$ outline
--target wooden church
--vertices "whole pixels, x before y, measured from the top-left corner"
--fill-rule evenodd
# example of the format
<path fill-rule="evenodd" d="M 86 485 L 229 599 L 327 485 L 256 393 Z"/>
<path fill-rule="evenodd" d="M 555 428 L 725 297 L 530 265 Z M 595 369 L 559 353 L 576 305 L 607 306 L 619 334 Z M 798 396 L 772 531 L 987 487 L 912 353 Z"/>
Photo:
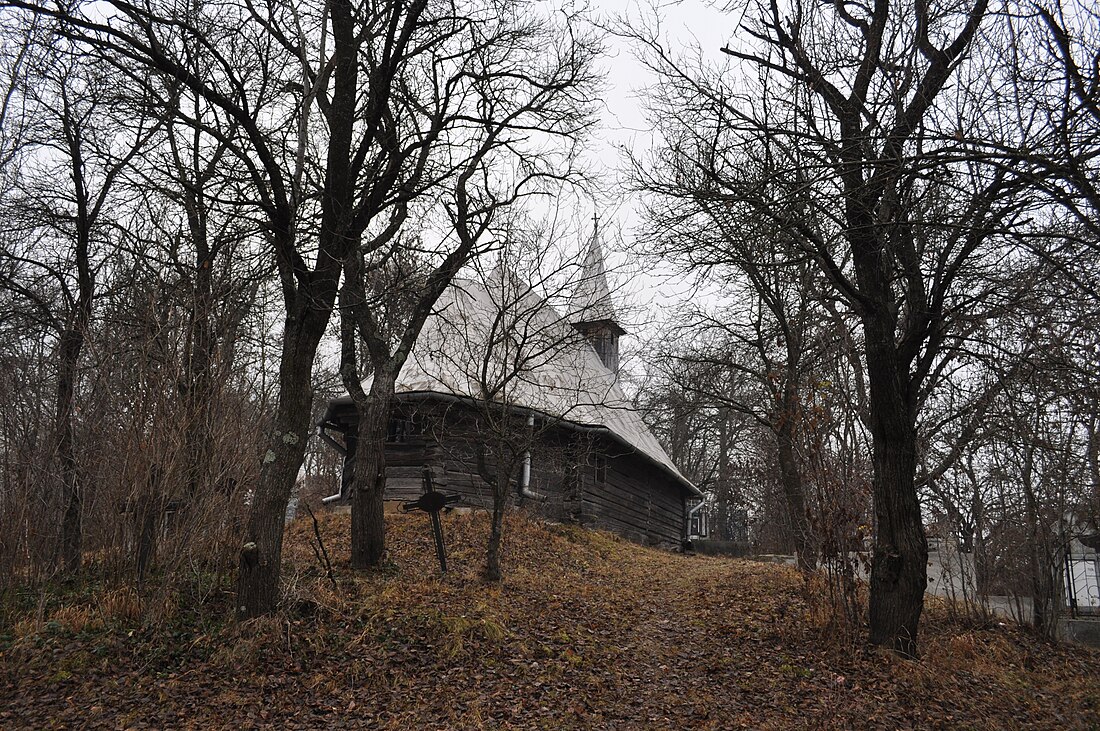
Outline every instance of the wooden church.
<path fill-rule="evenodd" d="M 509 486 L 513 501 L 549 519 L 608 529 L 636 542 L 675 549 L 686 539 L 687 502 L 699 499 L 699 490 L 681 474 L 617 384 L 619 338 L 625 332 L 616 319 L 599 245 L 593 242 L 564 313 L 502 266 L 482 277 L 456 279 L 439 300 L 397 382 L 395 406 L 386 443 L 386 500 L 412 500 L 421 494 L 423 469 L 428 466 L 437 489 L 462 495 L 461 505 L 490 508 L 493 492 L 484 477 L 487 452 L 511 454 L 516 467 Z M 349 395 L 331 401 L 319 429 L 328 441 L 346 454 L 342 492 L 325 500 L 334 503 L 348 498 L 356 439 L 356 415 Z"/>

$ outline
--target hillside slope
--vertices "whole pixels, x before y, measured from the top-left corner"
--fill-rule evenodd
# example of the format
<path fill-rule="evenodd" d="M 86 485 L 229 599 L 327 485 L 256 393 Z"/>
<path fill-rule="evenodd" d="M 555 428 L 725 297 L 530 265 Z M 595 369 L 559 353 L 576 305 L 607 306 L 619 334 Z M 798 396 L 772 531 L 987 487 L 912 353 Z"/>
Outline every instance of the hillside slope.
<path fill-rule="evenodd" d="M 808 609 L 798 575 L 784 568 L 729 559 L 678 556 L 639 547 L 604 533 L 539 523 L 517 515 L 507 521 L 504 586 L 487 588 L 476 578 L 487 523 L 484 514 L 445 517 L 452 573 L 439 580 L 425 516 L 395 516 L 390 524 L 391 566 L 376 575 L 355 576 L 338 560 L 335 592 L 311 549 L 312 524 L 300 520 L 289 529 L 284 579 L 288 593 L 283 614 L 238 626 L 227 624 L 229 593 L 225 589 L 193 607 L 185 590 L 146 600 L 115 591 L 78 605 L 57 607 L 42 627 L 24 620 L 0 639 L 0 728 L 389 728 L 398 729 L 539 728 L 555 729 L 712 728 L 1100 728 L 1100 652 L 1048 645 L 1013 627 L 950 623 L 944 609 L 929 609 L 921 662 L 900 661 L 843 640 Z M 324 516 L 319 527 L 330 555 L 346 557 L 346 516 Z M 155 601 L 163 619 L 155 626 L 141 620 Z"/>

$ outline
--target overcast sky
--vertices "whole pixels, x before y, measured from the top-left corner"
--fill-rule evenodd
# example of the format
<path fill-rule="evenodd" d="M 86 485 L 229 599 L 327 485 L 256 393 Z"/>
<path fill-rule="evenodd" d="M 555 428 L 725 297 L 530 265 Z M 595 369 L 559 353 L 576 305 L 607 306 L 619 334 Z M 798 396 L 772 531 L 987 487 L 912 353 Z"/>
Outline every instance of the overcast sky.
<path fill-rule="evenodd" d="M 608 144 L 629 144 L 644 137 L 649 131 L 642 110 L 642 101 L 636 97 L 651 80 L 635 58 L 634 50 L 623 40 L 612 37 L 609 41 L 609 57 L 605 62 L 609 72 L 603 135 Z M 712 54 L 716 64 L 724 63 L 720 48 L 733 37 L 736 19 L 699 0 L 686 0 L 661 4 L 655 11 L 660 14 L 663 34 L 670 49 L 684 48 L 697 44 L 702 50 L 705 57 Z M 632 22 L 644 17 L 653 17 L 655 10 L 649 3 L 635 0 L 595 0 L 595 7 L 602 20 L 625 19 Z"/>
<path fill-rule="evenodd" d="M 608 73 L 605 100 L 598 143 L 593 151 L 601 166 L 621 168 L 624 146 L 643 153 L 650 145 L 650 127 L 645 119 L 643 91 L 653 80 L 637 60 L 635 50 L 624 40 L 612 37 L 608 42 L 609 57 L 604 62 Z M 633 0 L 594 0 L 594 7 L 605 22 L 623 18 L 632 21 L 659 13 L 666 47 L 670 49 L 684 49 L 698 45 L 703 59 L 713 58 L 716 66 L 726 61 L 719 48 L 733 39 L 739 18 L 715 9 L 708 3 L 698 0 L 664 3 L 655 10 L 649 2 Z M 688 289 L 682 279 L 648 266 L 643 268 L 625 260 L 619 242 L 607 241 L 607 247 L 612 280 L 617 280 L 616 299 L 625 316 L 627 326 L 642 342 L 652 336 L 662 316 L 687 295 Z M 621 230 L 621 237 L 628 242 L 633 239 L 639 223 L 631 201 L 627 200 L 615 214 L 614 221 Z"/>

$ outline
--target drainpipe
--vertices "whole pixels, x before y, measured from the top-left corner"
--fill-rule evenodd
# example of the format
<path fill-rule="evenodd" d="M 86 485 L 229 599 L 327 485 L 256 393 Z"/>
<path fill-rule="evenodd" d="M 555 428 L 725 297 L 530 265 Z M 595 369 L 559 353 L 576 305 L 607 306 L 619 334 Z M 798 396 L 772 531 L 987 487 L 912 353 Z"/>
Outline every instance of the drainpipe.
<path fill-rule="evenodd" d="M 688 537 L 689 541 L 692 537 L 690 529 L 692 519 L 696 513 L 706 505 L 706 501 L 703 500 L 687 512 L 686 519 L 689 533 Z M 706 536 L 701 534 L 693 537 L 698 537 L 701 538 Z"/>
<path fill-rule="evenodd" d="M 540 501 L 546 501 L 546 496 L 530 490 L 531 454 L 529 447 L 524 453 L 522 470 L 521 474 L 520 493 L 524 498 Z M 533 413 L 527 417 L 527 426 L 529 432 L 533 432 L 535 419 Z"/>
<path fill-rule="evenodd" d="M 346 456 L 347 452 L 346 448 L 334 439 L 327 433 L 325 422 L 318 425 L 318 434 L 322 440 L 331 446 L 342 455 Z M 322 498 L 321 502 L 324 504 L 330 504 L 339 500 L 343 497 L 342 483 L 341 489 L 335 494 Z"/>

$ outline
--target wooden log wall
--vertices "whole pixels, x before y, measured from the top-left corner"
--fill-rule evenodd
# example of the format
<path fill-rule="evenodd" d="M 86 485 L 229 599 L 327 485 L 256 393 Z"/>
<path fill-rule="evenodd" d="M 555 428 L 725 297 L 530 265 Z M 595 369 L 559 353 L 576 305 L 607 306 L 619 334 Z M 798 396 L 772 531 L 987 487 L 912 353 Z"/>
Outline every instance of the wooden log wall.
<path fill-rule="evenodd" d="M 631 540 L 644 544 L 675 550 L 681 545 L 684 533 L 684 490 L 678 483 L 638 455 L 624 452 L 622 447 L 616 444 L 596 443 L 589 457 L 590 468 L 586 470 L 583 488 L 583 520 L 586 524 L 611 530 Z M 606 462 L 604 470 L 597 470 L 595 464 L 601 451 Z M 602 473 L 603 481 L 598 480 Z"/>
<path fill-rule="evenodd" d="M 530 490 L 546 498 L 538 501 L 521 497 L 518 492 L 519 468 L 516 473 L 509 493 L 510 501 L 548 519 L 608 529 L 638 543 L 677 549 L 684 538 L 685 492 L 681 485 L 645 459 L 606 437 L 557 427 L 537 429 L 537 437 L 531 444 Z M 421 494 L 423 465 L 431 466 L 436 489 L 463 495 L 462 505 L 488 509 L 492 504 L 492 490 L 478 472 L 478 452 L 488 437 L 478 426 L 476 411 L 460 406 L 428 401 L 403 402 L 396 407 L 396 416 L 407 421 L 401 441 L 386 444 L 387 473 L 386 500 L 413 500 Z"/>

